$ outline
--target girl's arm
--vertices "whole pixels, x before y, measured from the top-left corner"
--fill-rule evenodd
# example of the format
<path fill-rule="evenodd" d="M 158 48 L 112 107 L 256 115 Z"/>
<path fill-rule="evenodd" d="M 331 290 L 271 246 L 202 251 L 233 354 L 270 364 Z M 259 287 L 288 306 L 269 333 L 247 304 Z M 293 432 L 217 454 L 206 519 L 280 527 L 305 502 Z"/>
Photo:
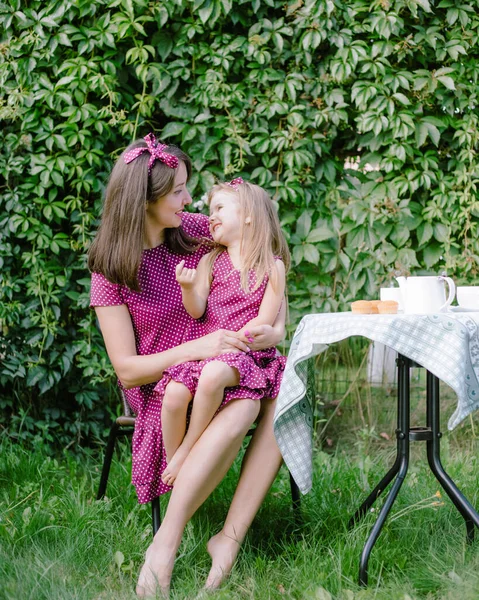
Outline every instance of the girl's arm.
<path fill-rule="evenodd" d="M 272 271 L 259 309 L 258 316 L 251 320 L 240 330 L 249 342 L 254 342 L 254 334 L 257 327 L 266 325 L 273 326 L 276 321 L 283 303 L 285 288 L 285 270 L 284 263 L 280 260 L 276 260 L 274 269 Z M 284 320 L 283 322 L 283 330 L 284 328 Z"/>
<path fill-rule="evenodd" d="M 221 330 L 162 352 L 149 355 L 137 355 L 134 332 L 129 312 L 126 304 L 118 306 L 99 306 L 95 308 L 109 358 L 122 385 L 127 389 L 141 385 L 158 381 L 161 377 L 163 370 L 173 365 L 192 360 L 201 360 L 228 352 L 248 351 L 248 346 L 241 341 L 238 333 L 225 330 Z"/>
<path fill-rule="evenodd" d="M 207 266 L 207 254 L 199 262 L 197 269 L 189 269 L 184 267 L 185 262 L 183 259 L 176 267 L 176 279 L 181 287 L 183 304 L 186 310 L 193 318 L 198 319 L 205 313 L 210 286 L 209 270 Z"/>
<path fill-rule="evenodd" d="M 281 308 L 273 325 L 258 325 L 251 327 L 247 330 L 249 334 L 248 338 L 241 332 L 240 340 L 246 343 L 251 350 L 262 350 L 279 344 L 283 341 L 285 333 L 286 307 L 286 301 L 284 297 Z M 248 341 L 252 338 L 253 342 Z"/>

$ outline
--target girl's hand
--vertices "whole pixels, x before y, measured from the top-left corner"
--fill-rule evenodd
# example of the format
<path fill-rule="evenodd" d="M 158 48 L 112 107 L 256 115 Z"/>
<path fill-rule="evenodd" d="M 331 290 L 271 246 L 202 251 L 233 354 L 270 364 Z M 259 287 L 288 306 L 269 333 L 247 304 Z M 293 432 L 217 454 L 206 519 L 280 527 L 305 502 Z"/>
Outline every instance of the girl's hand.
<path fill-rule="evenodd" d="M 198 360 L 214 357 L 226 353 L 248 352 L 249 348 L 240 338 L 240 333 L 222 329 L 188 343 L 196 344 L 198 355 Z"/>
<path fill-rule="evenodd" d="M 246 330 L 240 331 L 240 340 L 249 346 L 250 349 L 254 351 L 261 350 L 274 346 L 279 343 L 277 331 L 272 326 L 264 324 L 265 325 L 258 325 L 250 327 Z"/>
<path fill-rule="evenodd" d="M 176 274 L 176 280 L 182 288 L 186 289 L 190 289 L 194 287 L 196 279 L 197 271 L 198 270 L 194 269 L 184 268 L 185 262 L 183 259 L 180 263 L 178 263 L 175 270 Z"/>

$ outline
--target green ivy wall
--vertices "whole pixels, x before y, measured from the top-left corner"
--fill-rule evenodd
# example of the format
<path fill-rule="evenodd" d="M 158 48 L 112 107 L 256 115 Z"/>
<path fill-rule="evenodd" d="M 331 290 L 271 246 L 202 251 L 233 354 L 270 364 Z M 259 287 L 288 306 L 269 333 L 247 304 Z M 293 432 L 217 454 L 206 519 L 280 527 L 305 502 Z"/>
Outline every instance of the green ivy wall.
<path fill-rule="evenodd" d="M 376 2 L 328 0 L 175 0 L 153 2 L 142 0 L 41 0 L 0 2 L 0 395 L 1 427 L 22 439 L 43 438 L 69 444 L 101 433 L 108 410 L 107 394 L 115 389 L 114 378 L 88 305 L 89 277 L 85 267 L 85 252 L 97 226 L 105 180 L 115 158 L 131 140 L 153 130 L 190 153 L 196 171 L 189 188 L 197 201 L 216 179 L 241 174 L 267 188 L 276 199 L 295 262 L 289 278 L 290 314 L 293 327 L 304 312 L 339 310 L 354 298 L 376 297 L 379 285 L 391 280 L 393 272 L 446 271 L 460 282 L 478 283 L 478 150 L 479 0 L 381 0 Z"/>

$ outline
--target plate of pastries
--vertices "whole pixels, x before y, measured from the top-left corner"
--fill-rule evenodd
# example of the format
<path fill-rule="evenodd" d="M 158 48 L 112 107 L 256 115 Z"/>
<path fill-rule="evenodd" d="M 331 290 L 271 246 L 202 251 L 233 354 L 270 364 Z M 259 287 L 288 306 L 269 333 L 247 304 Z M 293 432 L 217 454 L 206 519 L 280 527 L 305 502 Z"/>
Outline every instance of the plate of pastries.
<path fill-rule="evenodd" d="M 359 300 L 351 303 L 351 309 L 353 314 L 397 314 L 398 310 L 398 302 L 391 300 L 382 301 L 378 300 Z"/>

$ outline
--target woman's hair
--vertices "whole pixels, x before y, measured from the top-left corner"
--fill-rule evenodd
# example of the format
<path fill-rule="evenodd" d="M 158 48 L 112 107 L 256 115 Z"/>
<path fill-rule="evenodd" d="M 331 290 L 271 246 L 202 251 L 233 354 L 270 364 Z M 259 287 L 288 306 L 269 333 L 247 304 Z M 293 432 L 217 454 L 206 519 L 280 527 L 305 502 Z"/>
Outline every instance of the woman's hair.
<path fill-rule="evenodd" d="M 243 290 L 250 291 L 248 281 L 250 271 L 254 271 L 256 276 L 254 290 L 260 286 L 266 274 L 270 275 L 276 272 L 273 268 L 277 256 L 281 258 L 287 272 L 290 265 L 290 254 L 288 246 L 280 225 L 276 209 L 271 198 L 263 188 L 254 184 L 244 182 L 234 186 L 224 183 L 219 183 L 212 188 L 208 195 L 208 205 L 218 191 L 224 192 L 236 196 L 240 207 L 240 227 L 241 241 L 240 250 L 242 261 L 240 270 L 241 276 L 241 286 Z M 226 249 L 220 245 L 209 254 L 209 264 L 211 269 L 217 255 Z M 270 281 L 275 288 L 276 281 L 273 276 Z"/>
<path fill-rule="evenodd" d="M 146 204 L 153 204 L 159 199 L 172 191 L 177 170 L 156 159 L 148 175 L 148 162 L 151 156 L 149 152 L 145 151 L 127 165 L 124 160 L 124 155 L 133 149 L 148 146 L 144 140 L 140 138 L 128 146 L 117 161 L 110 176 L 106 190 L 102 217 L 99 229 L 88 253 L 88 266 L 90 271 L 100 273 L 113 283 L 124 285 L 133 290 L 139 291 L 138 272 L 141 262 L 144 243 Z M 165 243 L 169 250 L 181 254 L 193 253 L 199 241 L 188 236 L 182 227 L 165 229 Z M 188 180 L 191 174 L 191 162 L 188 156 L 176 146 L 167 146 L 164 151 L 175 156 L 186 165 Z"/>

